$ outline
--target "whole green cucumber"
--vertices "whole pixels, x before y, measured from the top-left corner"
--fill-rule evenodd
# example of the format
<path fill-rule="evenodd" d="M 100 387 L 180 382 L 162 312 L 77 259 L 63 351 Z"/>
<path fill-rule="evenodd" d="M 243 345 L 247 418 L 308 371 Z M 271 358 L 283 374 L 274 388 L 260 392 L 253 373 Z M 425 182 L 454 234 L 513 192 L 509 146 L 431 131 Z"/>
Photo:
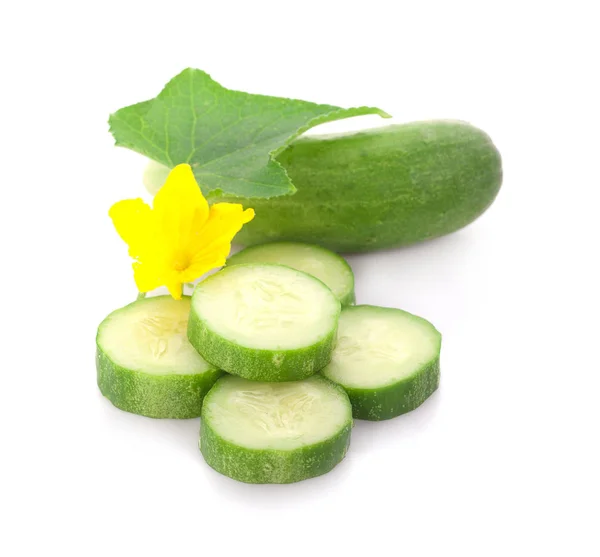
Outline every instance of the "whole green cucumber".
<path fill-rule="evenodd" d="M 267 199 L 230 199 L 256 209 L 256 218 L 244 227 L 236 237 L 236 242 L 247 245 L 276 241 L 293 241 L 319 244 L 335 251 L 350 252 L 367 251 L 405 245 L 441 236 L 455 231 L 471 223 L 488 208 L 498 193 L 502 179 L 501 157 L 489 137 L 482 131 L 465 123 L 453 121 L 428 121 L 384 127 L 352 134 L 299 138 L 276 158 L 283 165 L 297 189 L 294 195 Z"/>

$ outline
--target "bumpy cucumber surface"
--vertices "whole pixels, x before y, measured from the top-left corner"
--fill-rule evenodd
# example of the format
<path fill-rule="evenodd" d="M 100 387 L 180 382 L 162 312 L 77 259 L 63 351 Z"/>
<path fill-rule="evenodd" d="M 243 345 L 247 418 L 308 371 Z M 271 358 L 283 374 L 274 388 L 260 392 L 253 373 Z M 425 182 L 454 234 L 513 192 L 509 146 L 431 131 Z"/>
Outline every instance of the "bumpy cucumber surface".
<path fill-rule="evenodd" d="M 218 472 L 237 480 L 249 483 L 292 483 L 327 473 L 344 458 L 349 445 L 352 422 L 351 406 L 345 391 L 319 375 L 300 381 L 277 383 L 262 383 L 228 375 L 219 380 L 206 397 L 202 412 L 200 439 L 200 449 L 207 463 Z"/>
<path fill-rule="evenodd" d="M 192 418 L 200 416 L 204 396 L 223 373 L 203 359 L 187 340 L 186 332 L 191 299 L 174 300 L 169 296 L 157 296 L 137 301 L 111 313 L 99 326 L 97 336 L 97 379 L 100 390 L 116 407 L 129 412 L 155 418 Z"/>
<path fill-rule="evenodd" d="M 337 343 L 331 362 L 322 370 L 323 375 L 340 385 L 346 390 L 352 403 L 354 418 L 369 420 L 382 420 L 392 418 L 410 411 L 422 404 L 438 388 L 440 371 L 439 360 L 441 345 L 441 335 L 432 324 L 424 319 L 398 309 L 363 305 L 344 309 L 340 317 Z"/>
<path fill-rule="evenodd" d="M 405 245 L 441 236 L 455 231 L 471 223 L 489 207 L 498 193 L 502 180 L 501 158 L 490 138 L 482 131 L 463 122 L 451 121 L 425 121 L 373 129 L 357 133 L 299 138 L 277 157 L 297 188 L 296 194 L 268 199 L 229 199 L 254 208 L 258 217 L 246 225 L 236 237 L 237 244 L 248 245 L 277 241 L 317 243 L 335 251 L 358 252 Z M 163 185 L 166 174 L 165 168 L 151 161 L 144 177 L 147 188 L 154 193 Z M 228 200 L 214 197 L 213 202 Z"/>
<path fill-rule="evenodd" d="M 351 267 L 343 258 L 329 250 L 313 244 L 307 244 L 287 242 L 276 242 L 247 248 L 230 257 L 226 265 L 231 265 L 247 263 L 269 263 L 285 265 L 309 274 L 316 277 L 329 287 L 339 300 L 343 306 L 355 303 L 354 284 L 354 277 Z"/>
<path fill-rule="evenodd" d="M 502 176 L 500 156 L 489 137 L 480 130 L 461 122 L 433 121 L 390 126 L 353 134 L 325 137 L 300 138 L 278 156 L 278 161 L 283 165 L 297 189 L 294 195 L 266 199 L 236 200 L 255 209 L 257 217 L 236 236 L 236 242 L 247 245 L 276 241 L 294 241 L 320 244 L 335 251 L 349 252 L 367 251 L 410 244 L 448 234 L 469 224 L 486 210 L 498 193 Z"/>
<path fill-rule="evenodd" d="M 328 287 L 317 279 L 307 274 L 285 266 L 268 264 L 244 264 L 227 267 L 198 284 L 193 295 L 188 330 L 188 339 L 205 359 L 220 369 L 255 381 L 292 381 L 309 377 L 329 363 L 335 340 L 340 309 L 340 303 Z"/>

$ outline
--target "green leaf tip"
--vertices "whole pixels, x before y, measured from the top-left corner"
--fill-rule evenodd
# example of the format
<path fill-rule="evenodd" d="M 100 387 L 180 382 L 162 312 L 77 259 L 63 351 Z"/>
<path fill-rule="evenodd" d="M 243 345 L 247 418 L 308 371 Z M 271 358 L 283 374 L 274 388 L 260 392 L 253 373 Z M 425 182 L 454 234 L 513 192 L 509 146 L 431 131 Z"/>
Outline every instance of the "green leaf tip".
<path fill-rule="evenodd" d="M 209 74 L 199 69 L 187 68 L 171 79 L 156 98 L 119 109 L 109 117 L 109 128 L 117 145 L 131 149 L 169 167 L 184 163 L 190 164 L 205 195 L 253 198 L 267 198 L 291 194 L 296 191 L 284 169 L 274 158 L 302 133 L 319 124 L 360 115 L 373 114 L 386 118 L 391 117 L 379 108 L 363 107 L 346 109 L 335 106 L 285 98 L 253 94 L 227 89 L 212 79 Z"/>

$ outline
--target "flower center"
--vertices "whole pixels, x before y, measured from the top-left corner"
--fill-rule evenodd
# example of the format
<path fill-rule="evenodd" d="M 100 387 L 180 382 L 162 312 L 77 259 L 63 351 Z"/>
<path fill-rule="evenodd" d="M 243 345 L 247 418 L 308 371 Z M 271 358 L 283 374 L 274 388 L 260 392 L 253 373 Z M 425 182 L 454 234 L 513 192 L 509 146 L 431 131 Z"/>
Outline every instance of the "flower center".
<path fill-rule="evenodd" d="M 182 272 L 186 270 L 190 265 L 190 257 L 184 254 L 180 254 L 174 258 L 173 264 L 173 268 L 178 272 Z"/>

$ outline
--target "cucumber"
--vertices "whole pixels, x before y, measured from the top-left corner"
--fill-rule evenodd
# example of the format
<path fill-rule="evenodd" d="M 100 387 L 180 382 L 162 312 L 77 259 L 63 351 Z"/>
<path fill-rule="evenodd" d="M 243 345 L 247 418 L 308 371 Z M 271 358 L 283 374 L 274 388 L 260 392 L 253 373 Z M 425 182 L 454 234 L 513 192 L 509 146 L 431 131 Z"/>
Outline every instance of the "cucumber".
<path fill-rule="evenodd" d="M 336 466 L 344 457 L 349 446 L 352 423 L 352 410 L 346 392 L 318 374 L 302 381 L 275 383 L 255 382 L 232 376 L 225 376 L 216 383 L 207 396 L 203 405 L 199 446 L 206 462 L 217 471 L 231 478 L 248 483 L 291 483 L 324 474 Z"/>
<path fill-rule="evenodd" d="M 390 126 L 357 133 L 323 137 L 300 138 L 278 156 L 278 160 L 284 167 L 297 189 L 294 195 L 269 199 L 236 200 L 254 208 L 258 217 L 236 236 L 236 242 L 246 245 L 276 241 L 315 242 L 335 251 L 356 252 L 401 246 L 441 236 L 460 229 L 475 220 L 494 201 L 501 183 L 501 160 L 498 152 L 487 135 L 472 126 L 458 122 L 434 121 Z"/>
<path fill-rule="evenodd" d="M 289 381 L 302 379 L 314 374 L 329 362 L 335 341 L 340 308 L 340 303 L 330 290 L 319 280 L 307 274 L 285 266 L 268 264 L 245 264 L 227 267 L 198 284 L 193 294 L 188 329 L 188 337 L 191 343 L 206 360 L 221 369 L 252 380 L 263 381 Z"/>
<path fill-rule="evenodd" d="M 246 263 L 271 263 L 285 265 L 309 274 L 317 278 L 327 285 L 341 302 L 342 306 L 349 305 L 355 303 L 354 283 L 354 277 L 351 267 L 342 257 L 320 246 L 298 243 L 280 242 L 255 246 L 247 248 L 230 257 L 227 261 L 227 265 L 232 265 Z"/>
<path fill-rule="evenodd" d="M 502 179 L 501 157 L 489 137 L 482 131 L 463 122 L 449 121 L 425 121 L 373 129 L 357 133 L 325 136 L 301 137 L 276 157 L 298 190 L 294 195 L 264 199 L 229 198 L 254 208 L 258 216 L 237 234 L 236 243 L 251 245 L 277 241 L 317 243 L 335 251 L 360 252 L 405 245 L 441 236 L 455 231 L 471 223 L 489 207 L 499 191 Z M 163 166 L 152 162 L 143 179 L 151 192 L 156 192 L 164 182 L 165 172 Z M 229 199 L 219 197 L 210 201 L 225 201 Z"/>
<path fill-rule="evenodd" d="M 190 306 L 190 297 L 175 300 L 169 296 L 158 296 L 139 300 L 111 313 L 99 326 L 97 336 L 97 379 L 100 390 L 116 407 L 126 411 L 154 418 L 194 418 L 200 416 L 203 398 L 223 372 L 206 362 L 194 349 L 185 336 Z"/>
<path fill-rule="evenodd" d="M 323 375 L 343 387 L 351 400 L 354 418 L 369 420 L 384 420 L 398 416 L 419 407 L 438 388 L 440 371 L 439 360 L 441 345 L 441 336 L 431 323 L 421 318 L 398 309 L 362 305 L 344 309 L 340 317 L 337 344 L 330 364 L 322 370 Z"/>

